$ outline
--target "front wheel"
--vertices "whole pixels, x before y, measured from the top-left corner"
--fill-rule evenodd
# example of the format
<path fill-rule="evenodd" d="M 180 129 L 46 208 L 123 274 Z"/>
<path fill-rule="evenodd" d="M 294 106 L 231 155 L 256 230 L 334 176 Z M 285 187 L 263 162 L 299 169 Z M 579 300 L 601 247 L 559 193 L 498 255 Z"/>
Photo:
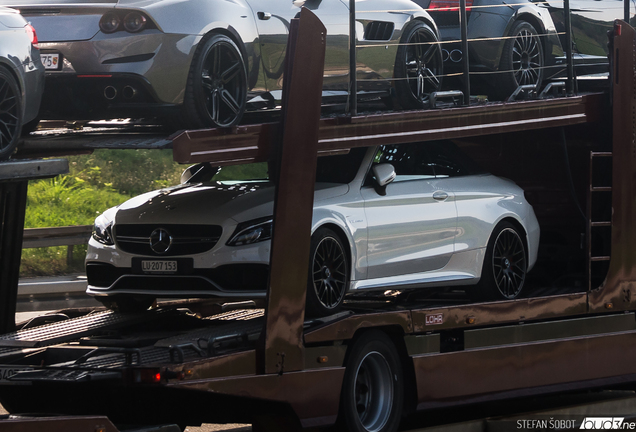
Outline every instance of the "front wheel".
<path fill-rule="evenodd" d="M 544 55 L 541 41 L 537 31 L 531 24 L 525 21 L 518 21 L 513 26 L 508 38 L 504 44 L 500 65 L 501 78 L 496 82 L 496 97 L 503 100 L 509 97 L 519 86 L 528 85 L 535 85 L 538 91 L 543 79 Z"/>
<path fill-rule="evenodd" d="M 396 347 L 384 332 L 373 330 L 363 334 L 352 346 L 346 366 L 341 395 L 338 425 L 341 431 L 362 432 L 387 432 L 396 431 L 399 425 L 402 410 L 404 390 L 403 374 Z"/>
<path fill-rule="evenodd" d="M 430 93 L 439 91 L 442 85 L 443 63 L 441 46 L 435 33 L 427 24 L 417 20 L 407 26 L 401 38 L 396 57 L 394 74 L 395 78 L 395 88 L 399 104 L 405 109 L 414 109 L 429 108 Z"/>
<path fill-rule="evenodd" d="M 508 299 L 514 299 L 518 297 L 524 285 L 527 271 L 527 257 L 525 245 L 522 236 L 514 225 L 506 221 L 502 221 L 495 228 L 488 243 L 480 281 L 477 287 L 478 296 L 487 300 Z"/>
<path fill-rule="evenodd" d="M 310 317 L 317 317 L 329 315 L 338 312 L 343 302 L 349 284 L 350 266 L 345 247 L 337 234 L 328 228 L 319 228 L 312 237 L 310 251 L 310 267 L 309 271 L 306 304 L 306 314 Z"/>
<path fill-rule="evenodd" d="M 245 110 L 247 97 L 247 74 L 244 59 L 238 47 L 229 37 L 219 34 L 214 34 L 201 42 L 197 48 L 189 73 L 184 100 L 182 124 L 190 128 L 200 128 L 229 127 L 239 123 Z"/>

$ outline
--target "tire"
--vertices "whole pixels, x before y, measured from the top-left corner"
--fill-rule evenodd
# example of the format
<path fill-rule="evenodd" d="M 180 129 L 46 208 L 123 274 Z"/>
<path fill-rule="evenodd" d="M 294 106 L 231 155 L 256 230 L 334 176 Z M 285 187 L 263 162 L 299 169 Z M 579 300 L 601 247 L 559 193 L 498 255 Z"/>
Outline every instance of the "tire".
<path fill-rule="evenodd" d="M 181 123 L 186 128 L 204 128 L 229 127 L 239 123 L 245 110 L 247 97 L 247 75 L 244 59 L 238 47 L 229 37 L 220 34 L 216 34 L 202 40 L 198 46 L 191 65 L 185 92 Z"/>
<path fill-rule="evenodd" d="M 543 79 L 544 54 L 540 36 L 534 27 L 526 21 L 516 21 L 504 45 L 499 70 L 508 72 L 500 74 L 496 84 L 495 95 L 497 99 L 506 100 L 519 86 L 535 84 L 538 91 Z"/>
<path fill-rule="evenodd" d="M 338 427 L 341 431 L 356 432 L 388 432 L 397 430 L 401 417 L 404 395 L 404 381 L 400 360 L 395 346 L 384 332 L 372 330 L 363 334 L 351 347 L 348 356 L 341 394 Z"/>
<path fill-rule="evenodd" d="M 139 312 L 147 310 L 155 301 L 155 298 L 149 297 L 132 297 L 119 295 L 117 296 L 103 296 L 95 297 L 95 299 L 102 303 L 105 307 L 114 311 L 123 312 Z"/>
<path fill-rule="evenodd" d="M 526 278 L 528 261 L 525 244 L 523 240 L 524 236 L 520 234 L 517 228 L 509 222 L 503 220 L 495 228 L 488 242 L 480 281 L 477 286 L 476 297 L 486 300 L 514 299 L 518 297 L 523 287 Z"/>
<path fill-rule="evenodd" d="M 430 93 L 440 90 L 442 83 L 443 65 L 441 45 L 435 32 L 427 25 L 421 21 L 416 20 L 407 26 L 401 38 L 397 53 L 394 72 L 395 80 L 395 88 L 398 102 L 404 109 L 415 109 L 428 108 Z"/>
<path fill-rule="evenodd" d="M 306 316 L 311 317 L 319 317 L 334 314 L 340 310 L 350 281 L 350 266 L 347 251 L 338 235 L 333 231 L 327 228 L 320 228 L 312 235 L 310 250 L 310 260 L 306 304 Z"/>
<path fill-rule="evenodd" d="M 19 141 L 22 127 L 22 112 L 21 93 L 17 82 L 13 75 L 5 69 L 0 66 L 0 160 L 6 160 L 13 154 Z"/>

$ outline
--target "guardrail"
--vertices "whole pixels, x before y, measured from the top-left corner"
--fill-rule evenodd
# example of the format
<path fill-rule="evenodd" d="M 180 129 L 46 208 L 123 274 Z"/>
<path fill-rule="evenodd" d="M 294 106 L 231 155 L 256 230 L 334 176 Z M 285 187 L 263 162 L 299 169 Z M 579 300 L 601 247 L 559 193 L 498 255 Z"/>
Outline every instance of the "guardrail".
<path fill-rule="evenodd" d="M 78 226 L 55 227 L 49 228 L 32 228 L 24 230 L 22 249 L 59 246 L 67 246 L 67 262 L 70 263 L 73 255 L 73 246 L 78 245 L 87 244 L 92 232 L 92 225 L 82 225 Z"/>

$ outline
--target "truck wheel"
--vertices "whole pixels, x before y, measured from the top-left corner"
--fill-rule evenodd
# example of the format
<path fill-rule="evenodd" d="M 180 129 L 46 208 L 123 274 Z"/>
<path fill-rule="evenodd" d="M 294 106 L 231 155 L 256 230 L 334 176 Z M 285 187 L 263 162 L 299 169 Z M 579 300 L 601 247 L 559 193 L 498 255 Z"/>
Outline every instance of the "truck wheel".
<path fill-rule="evenodd" d="M 501 75 L 496 84 L 496 92 L 495 96 L 499 99 L 504 100 L 508 98 L 519 86 L 536 84 L 538 90 L 542 82 L 543 78 L 544 55 L 540 36 L 534 27 L 529 23 L 525 21 L 518 21 L 513 27 L 509 37 L 504 44 L 500 65 L 500 71 L 509 71 Z"/>
<path fill-rule="evenodd" d="M 350 268 L 346 250 L 337 234 L 328 228 L 319 228 L 312 237 L 310 251 L 310 264 L 306 302 L 306 315 L 312 317 L 326 316 L 337 312 L 342 305 L 349 283 Z"/>
<path fill-rule="evenodd" d="M 246 106 L 247 92 L 247 75 L 244 59 L 238 47 L 229 37 L 219 34 L 214 34 L 201 42 L 198 46 L 191 65 L 185 93 L 182 121 L 186 127 L 199 128 L 229 127 L 239 123 L 242 117 Z"/>
<path fill-rule="evenodd" d="M 146 310 L 154 303 L 155 299 L 151 297 L 108 296 L 104 297 L 94 297 L 107 308 L 119 312 L 140 312 Z"/>
<path fill-rule="evenodd" d="M 403 376 L 396 348 L 386 334 L 380 331 L 373 330 L 365 333 L 356 341 L 352 347 L 347 361 L 340 402 L 340 416 L 338 422 L 339 427 L 342 431 L 361 432 L 381 432 L 396 431 L 399 425 L 402 410 L 404 390 Z"/>
<path fill-rule="evenodd" d="M 16 79 L 10 73 L 0 66 L 0 160 L 8 159 L 13 153 L 18 143 L 20 136 L 22 124 L 21 94 Z"/>
<path fill-rule="evenodd" d="M 494 229 L 489 240 L 483 265 L 481 278 L 477 288 L 478 296 L 486 300 L 513 299 L 519 296 L 525 281 L 527 270 L 527 255 L 523 239 L 514 225 L 506 221 L 502 221 Z"/>
<path fill-rule="evenodd" d="M 415 109 L 428 108 L 430 93 L 441 90 L 443 63 L 441 47 L 438 43 L 438 37 L 430 27 L 421 21 L 416 20 L 407 26 L 401 38 L 396 57 L 394 75 L 396 79 L 395 88 L 399 104 L 405 109 Z"/>

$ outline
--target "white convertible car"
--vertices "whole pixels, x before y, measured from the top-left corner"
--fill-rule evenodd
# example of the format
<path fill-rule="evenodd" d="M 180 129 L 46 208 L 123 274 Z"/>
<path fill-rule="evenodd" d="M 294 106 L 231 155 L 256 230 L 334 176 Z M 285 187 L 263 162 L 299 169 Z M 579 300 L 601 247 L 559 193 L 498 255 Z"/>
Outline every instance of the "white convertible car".
<path fill-rule="evenodd" d="M 539 227 L 531 205 L 525 200 L 523 190 L 512 182 L 481 171 L 449 141 L 350 150 L 346 155 L 320 157 L 318 161 L 312 228 L 310 275 L 308 279 L 307 314 L 315 316 L 330 314 L 339 309 L 346 294 L 368 290 L 405 289 L 465 285 L 482 299 L 513 299 L 521 292 L 527 273 L 536 262 L 539 239 Z M 148 307 L 156 297 L 214 297 L 252 299 L 265 296 L 272 230 L 274 187 L 267 179 L 243 181 L 214 181 L 217 170 L 205 164 L 187 170 L 192 176 L 179 185 L 141 195 L 103 213 L 96 220 L 86 259 L 89 294 L 111 307 L 125 309 Z"/>

